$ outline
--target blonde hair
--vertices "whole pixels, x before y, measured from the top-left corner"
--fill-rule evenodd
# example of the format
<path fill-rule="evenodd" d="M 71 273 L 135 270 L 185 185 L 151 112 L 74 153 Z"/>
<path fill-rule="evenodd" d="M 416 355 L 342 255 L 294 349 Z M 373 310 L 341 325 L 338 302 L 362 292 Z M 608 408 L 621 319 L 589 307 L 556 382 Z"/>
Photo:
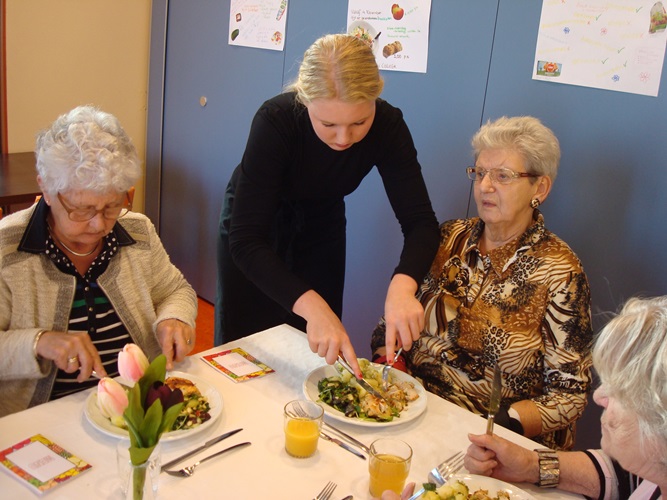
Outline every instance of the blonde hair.
<path fill-rule="evenodd" d="M 636 414 L 643 443 L 648 443 L 662 451 L 661 463 L 667 466 L 667 382 L 667 301 L 667 296 L 646 299 L 632 298 L 627 301 L 618 315 L 607 324 L 598 335 L 593 350 L 593 363 L 607 394 L 615 398 L 624 407 Z"/>
<path fill-rule="evenodd" d="M 552 181 L 556 178 L 561 155 L 560 151 L 559 142 L 554 133 L 537 118 L 529 116 L 508 117 L 504 116 L 492 122 L 489 120 L 473 137 L 471 141 L 475 160 L 477 159 L 481 151 L 491 149 L 506 149 L 518 152 L 525 161 L 528 172 L 549 177 Z"/>
<path fill-rule="evenodd" d="M 330 34 L 319 38 L 306 50 L 295 82 L 287 88 L 296 92 L 297 100 L 305 105 L 316 99 L 337 99 L 349 103 L 356 103 L 374 100 L 380 96 L 384 84 L 371 48 L 364 42 L 355 36 L 344 34 Z"/>

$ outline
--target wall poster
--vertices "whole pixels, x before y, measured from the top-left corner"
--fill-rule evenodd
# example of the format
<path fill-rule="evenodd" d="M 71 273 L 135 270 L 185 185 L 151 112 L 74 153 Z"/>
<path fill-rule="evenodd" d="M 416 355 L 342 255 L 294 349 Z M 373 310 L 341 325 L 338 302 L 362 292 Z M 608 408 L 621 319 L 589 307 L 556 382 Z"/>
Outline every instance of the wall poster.
<path fill-rule="evenodd" d="M 543 0 L 532 79 L 653 96 L 657 96 L 660 82 L 667 38 L 667 14 L 663 2 L 639 0 L 580 0 L 576 1 L 554 0 Z"/>

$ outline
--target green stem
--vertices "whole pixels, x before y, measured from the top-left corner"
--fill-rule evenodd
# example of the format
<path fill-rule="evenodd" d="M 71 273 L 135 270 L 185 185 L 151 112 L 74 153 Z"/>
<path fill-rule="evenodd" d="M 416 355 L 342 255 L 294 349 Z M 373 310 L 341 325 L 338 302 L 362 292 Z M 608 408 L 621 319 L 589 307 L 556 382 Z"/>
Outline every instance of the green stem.
<path fill-rule="evenodd" d="M 148 465 L 149 464 L 145 463 L 138 466 L 132 466 L 132 496 L 133 500 L 142 500 L 144 491 L 147 469 Z"/>

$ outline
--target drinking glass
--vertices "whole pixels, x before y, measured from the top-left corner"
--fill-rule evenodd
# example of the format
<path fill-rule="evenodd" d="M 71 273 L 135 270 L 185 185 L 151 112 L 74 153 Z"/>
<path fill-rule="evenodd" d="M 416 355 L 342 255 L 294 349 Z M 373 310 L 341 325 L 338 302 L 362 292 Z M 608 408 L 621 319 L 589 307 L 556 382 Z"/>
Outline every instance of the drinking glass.
<path fill-rule="evenodd" d="M 294 457 L 301 458 L 306 458 L 311 456 L 316 452 L 321 428 L 324 410 L 320 405 L 312 401 L 300 400 L 294 400 L 286 404 L 284 408 L 284 418 L 285 448 L 288 454 Z"/>
<path fill-rule="evenodd" d="M 374 441 L 370 447 L 369 465 L 370 483 L 369 491 L 373 497 L 380 497 L 385 490 L 390 490 L 400 494 L 403 489 L 410 470 L 412 451 L 411 447 L 403 441 L 393 438 L 381 438 Z"/>

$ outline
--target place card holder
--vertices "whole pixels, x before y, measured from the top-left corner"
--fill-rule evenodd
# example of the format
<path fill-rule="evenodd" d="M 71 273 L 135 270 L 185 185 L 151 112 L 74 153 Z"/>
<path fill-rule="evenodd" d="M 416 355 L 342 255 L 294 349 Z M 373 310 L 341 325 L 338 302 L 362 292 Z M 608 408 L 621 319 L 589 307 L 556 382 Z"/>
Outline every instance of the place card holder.
<path fill-rule="evenodd" d="M 0 451 L 0 463 L 5 471 L 35 492 L 41 494 L 76 477 L 84 471 L 89 470 L 92 466 L 42 435 L 37 434 L 29 438 L 19 442 L 9 448 Z"/>
<path fill-rule="evenodd" d="M 213 368 L 222 373 L 235 382 L 240 382 L 264 376 L 275 371 L 274 369 L 263 363 L 241 348 L 235 348 L 203 356 L 200 359 Z"/>

